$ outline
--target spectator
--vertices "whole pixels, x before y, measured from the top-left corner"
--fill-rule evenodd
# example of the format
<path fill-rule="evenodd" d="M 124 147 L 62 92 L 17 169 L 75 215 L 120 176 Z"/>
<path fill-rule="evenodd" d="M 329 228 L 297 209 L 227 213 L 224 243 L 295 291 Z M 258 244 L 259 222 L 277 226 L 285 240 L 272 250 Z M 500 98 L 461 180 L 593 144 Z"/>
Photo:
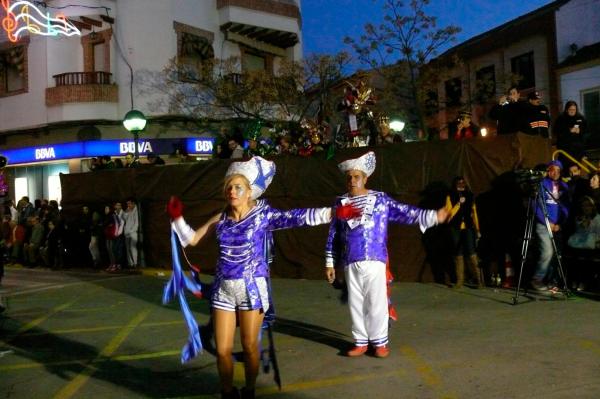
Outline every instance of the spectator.
<path fill-rule="evenodd" d="M 15 206 L 14 202 L 11 198 L 8 202 L 7 206 L 8 206 L 10 213 L 10 219 L 16 222 L 18 222 L 19 218 L 19 212 Z"/>
<path fill-rule="evenodd" d="M 115 164 L 110 155 L 105 155 L 100 158 L 100 159 L 102 166 L 103 169 L 115 169 Z"/>
<path fill-rule="evenodd" d="M 138 268 L 138 247 L 137 249 L 139 234 L 138 236 L 139 224 L 139 214 L 135 200 L 131 198 L 127 200 L 127 209 L 124 213 L 124 219 L 125 223 L 124 226 L 125 246 L 127 257 L 127 263 L 129 268 L 134 269 Z"/>
<path fill-rule="evenodd" d="M 541 182 L 541 194 L 542 199 L 545 203 L 548 216 L 548 221 L 555 243 L 560 250 L 561 245 L 562 225 L 567 221 L 568 215 L 568 189 L 565 183 L 560 180 L 562 165 L 560 161 L 556 160 L 549 163 L 547 167 L 547 175 Z M 545 216 L 541 207 L 536 203 L 535 216 L 536 222 L 534 227 L 535 231 L 535 236 L 538 242 L 539 256 L 531 283 L 532 287 L 537 290 L 544 291 L 549 289 L 548 284 L 554 285 L 555 281 L 554 268 L 552 262 L 555 254 L 551 240 L 552 236 L 548 233 Z"/>
<path fill-rule="evenodd" d="M 93 266 L 94 268 L 98 268 L 101 264 L 100 244 L 101 240 L 101 236 L 103 233 L 102 220 L 100 215 L 97 211 L 93 211 L 91 218 L 90 231 L 89 251 L 92 258 Z"/>
<path fill-rule="evenodd" d="M 116 271 L 120 270 L 120 252 L 117 252 L 117 248 L 119 237 L 122 233 L 123 228 L 120 217 L 114 211 L 113 207 L 107 205 L 105 208 L 105 216 L 103 224 L 103 228 L 107 252 L 108 252 L 109 264 L 107 271 Z"/>
<path fill-rule="evenodd" d="M 578 107 L 576 101 L 567 101 L 563 113 L 559 115 L 554 124 L 553 130 L 557 140 L 557 148 L 563 150 L 576 159 L 580 160 L 584 154 L 587 124 L 585 119 L 578 111 Z M 561 161 L 566 162 L 562 158 Z"/>
<path fill-rule="evenodd" d="M 461 111 L 455 123 L 450 125 L 450 129 L 449 130 L 450 136 L 457 140 L 468 138 L 480 137 L 480 129 L 477 125 L 473 124 L 471 120 L 472 116 L 471 112 L 467 111 Z"/>
<path fill-rule="evenodd" d="M 149 153 L 147 156 L 147 163 L 150 165 L 165 165 L 165 161 L 158 155 L 154 153 Z"/>
<path fill-rule="evenodd" d="M 60 245 L 60 236 L 58 231 L 53 220 L 48 221 L 46 238 L 44 244 L 40 249 L 39 253 L 43 263 L 47 267 L 53 268 L 58 268 L 60 265 L 60 259 L 59 255 Z"/>
<path fill-rule="evenodd" d="M 10 228 L 8 239 L 6 243 L 7 250 L 9 254 L 9 263 L 18 263 L 21 259 L 24 241 L 25 239 L 25 228 L 21 225 L 11 220 L 9 224 Z"/>
<path fill-rule="evenodd" d="M 39 251 L 44 239 L 44 229 L 41 224 L 38 216 L 33 216 L 29 219 L 29 223 L 31 226 L 31 235 L 28 242 L 24 244 L 24 265 L 29 267 L 33 267 L 37 266 Z"/>
<path fill-rule="evenodd" d="M 29 197 L 25 196 L 19 201 L 20 205 L 19 215 L 19 219 L 18 223 L 23 226 L 25 226 L 30 217 L 35 215 L 35 210 L 33 206 L 29 201 Z"/>
<path fill-rule="evenodd" d="M 128 153 L 125 156 L 124 168 L 131 168 L 139 166 L 139 160 L 135 158 L 133 153 Z"/>
<path fill-rule="evenodd" d="M 228 147 L 231 152 L 231 154 L 230 158 L 233 159 L 239 159 L 243 158 L 244 154 L 244 150 L 242 146 L 234 139 L 233 138 L 228 141 Z"/>
<path fill-rule="evenodd" d="M 550 138 L 551 137 L 549 128 L 551 119 L 549 110 L 546 106 L 542 104 L 542 97 L 540 93 L 535 91 L 528 94 L 528 103 L 524 108 L 522 127 L 522 132 L 530 135 L 539 136 L 546 138 Z"/>
<path fill-rule="evenodd" d="M 449 213 L 449 221 L 453 243 L 456 275 L 456 283 L 455 288 L 462 288 L 464 283 L 465 271 L 465 256 L 469 261 L 469 269 L 471 276 L 476 283 L 477 288 L 483 288 L 483 283 L 479 267 L 478 257 L 476 253 L 476 240 L 480 237 L 479 222 L 473 193 L 468 188 L 464 179 L 461 175 L 454 179 L 451 191 L 446 200 L 446 208 Z"/>
<path fill-rule="evenodd" d="M 598 212 L 600 212 L 600 176 L 597 172 L 593 172 L 589 177 L 589 186 L 587 192 L 587 196 L 591 197 L 596 205 Z"/>
<path fill-rule="evenodd" d="M 577 212 L 575 232 L 568 238 L 568 245 L 571 249 L 587 258 L 590 254 L 587 253 L 600 247 L 600 216 L 597 211 L 595 202 L 590 196 L 584 196 L 579 203 L 579 207 Z M 584 290 L 586 285 L 592 280 L 591 267 L 584 261 L 573 262 L 571 266 L 570 278 L 574 288 L 580 291 Z"/>
<path fill-rule="evenodd" d="M 520 94 L 516 86 L 511 86 L 507 92 L 507 94 L 500 97 L 498 103 L 490 110 L 489 117 L 492 119 L 497 121 L 497 134 L 499 135 L 519 132 L 521 128 L 520 124 L 523 118 L 524 107 L 525 105 L 520 99 Z"/>
<path fill-rule="evenodd" d="M 124 166 L 123 162 L 121 158 L 117 158 L 114 160 L 115 168 L 119 169 L 124 168 Z"/>

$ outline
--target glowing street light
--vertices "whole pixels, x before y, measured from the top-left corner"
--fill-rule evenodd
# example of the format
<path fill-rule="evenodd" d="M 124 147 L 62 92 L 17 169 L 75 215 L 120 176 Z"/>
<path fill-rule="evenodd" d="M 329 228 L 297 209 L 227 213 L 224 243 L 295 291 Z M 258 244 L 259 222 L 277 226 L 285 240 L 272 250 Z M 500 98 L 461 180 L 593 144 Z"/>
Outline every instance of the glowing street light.
<path fill-rule="evenodd" d="M 138 141 L 139 137 L 139 132 L 145 128 L 147 121 L 143 113 L 137 110 L 130 110 L 125 116 L 123 123 L 126 130 L 133 134 L 134 138 L 134 159 L 137 160 L 139 159 Z"/>
<path fill-rule="evenodd" d="M 395 121 L 391 121 L 389 124 L 390 129 L 396 132 L 400 132 L 404 129 L 405 125 L 405 122 L 398 120 L 393 120 Z"/>

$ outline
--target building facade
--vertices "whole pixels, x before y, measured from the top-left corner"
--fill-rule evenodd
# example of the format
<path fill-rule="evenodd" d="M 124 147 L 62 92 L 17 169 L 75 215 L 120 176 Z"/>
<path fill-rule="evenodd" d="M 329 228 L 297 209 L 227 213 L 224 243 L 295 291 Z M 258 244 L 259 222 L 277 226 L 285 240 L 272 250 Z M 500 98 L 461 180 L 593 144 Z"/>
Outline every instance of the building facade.
<path fill-rule="evenodd" d="M 564 62 L 572 56 L 574 48 L 581 49 L 599 42 L 600 30 L 596 29 L 600 24 L 600 0 L 558 0 L 457 45 L 438 57 L 435 61 L 457 59 L 455 66 L 447 69 L 432 95 L 436 99 L 437 107 L 430 115 L 428 122 L 430 129 L 439 132 L 439 138 L 448 138 L 448 128 L 456 119 L 459 112 L 464 110 L 472 112 L 474 123 L 487 129 L 490 134 L 495 134 L 496 122 L 487 116 L 490 109 L 513 83 L 517 85 L 523 99 L 534 90 L 542 94 L 543 102 L 550 110 L 553 120 L 562 110 L 565 102 L 571 99 L 578 101 L 587 118 L 600 112 L 596 102 L 597 94 L 585 94 L 590 92 L 597 93 L 600 80 L 598 57 L 593 61 L 575 61 L 576 67 Z"/>
<path fill-rule="evenodd" d="M 53 15 L 62 13 L 82 34 L 71 36 L 43 36 L 33 33 L 21 35 L 17 41 L 10 40 L 9 34 L 0 30 L 0 153 L 7 155 L 9 164 L 6 170 L 12 190 L 11 199 L 26 193 L 32 198 L 50 198 L 58 192 L 56 188 L 57 174 L 87 171 L 88 158 L 101 155 L 122 156 L 134 148 L 131 134 L 124 129 L 122 121 L 126 113 L 132 109 L 142 110 L 148 120 L 147 128 L 140 134 L 138 148 L 141 156 L 151 152 L 166 156 L 178 151 L 201 157 L 211 155 L 213 142 L 210 132 L 197 130 L 190 121 L 191 115 L 173 115 L 166 93 L 153 89 L 151 81 L 139 78 L 145 74 L 158 74 L 171 62 L 197 62 L 205 59 L 239 57 L 243 68 L 275 71 L 281 59 L 301 60 L 302 54 L 300 2 L 291 0 L 80 0 L 76 5 L 66 0 L 46 1 L 42 11 Z"/>

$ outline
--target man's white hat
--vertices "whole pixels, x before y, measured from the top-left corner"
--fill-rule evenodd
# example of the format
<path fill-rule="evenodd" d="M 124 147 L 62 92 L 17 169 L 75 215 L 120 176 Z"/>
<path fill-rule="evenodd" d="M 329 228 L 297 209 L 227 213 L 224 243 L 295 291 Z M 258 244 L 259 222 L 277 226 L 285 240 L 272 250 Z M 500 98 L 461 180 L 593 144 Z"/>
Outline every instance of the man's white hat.
<path fill-rule="evenodd" d="M 276 171 L 276 166 L 274 162 L 266 160 L 259 156 L 255 156 L 246 162 L 235 162 L 230 165 L 225 176 L 226 177 L 236 174 L 242 175 L 248 179 L 251 187 L 251 199 L 255 200 L 260 197 L 271 183 Z"/>
<path fill-rule="evenodd" d="M 370 151 L 369 152 L 358 158 L 345 161 L 337 165 L 343 174 L 351 170 L 358 170 L 364 172 L 368 177 L 374 172 L 376 165 L 376 157 L 374 152 Z"/>

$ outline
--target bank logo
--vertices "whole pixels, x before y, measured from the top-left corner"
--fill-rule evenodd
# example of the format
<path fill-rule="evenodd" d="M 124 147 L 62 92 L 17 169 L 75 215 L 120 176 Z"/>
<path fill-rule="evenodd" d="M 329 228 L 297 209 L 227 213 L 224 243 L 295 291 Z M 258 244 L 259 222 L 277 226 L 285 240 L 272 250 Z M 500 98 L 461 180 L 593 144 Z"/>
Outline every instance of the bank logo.
<path fill-rule="evenodd" d="M 55 150 L 52 146 L 47 148 L 41 148 L 35 149 L 35 159 L 38 160 L 55 159 L 56 157 Z"/>

